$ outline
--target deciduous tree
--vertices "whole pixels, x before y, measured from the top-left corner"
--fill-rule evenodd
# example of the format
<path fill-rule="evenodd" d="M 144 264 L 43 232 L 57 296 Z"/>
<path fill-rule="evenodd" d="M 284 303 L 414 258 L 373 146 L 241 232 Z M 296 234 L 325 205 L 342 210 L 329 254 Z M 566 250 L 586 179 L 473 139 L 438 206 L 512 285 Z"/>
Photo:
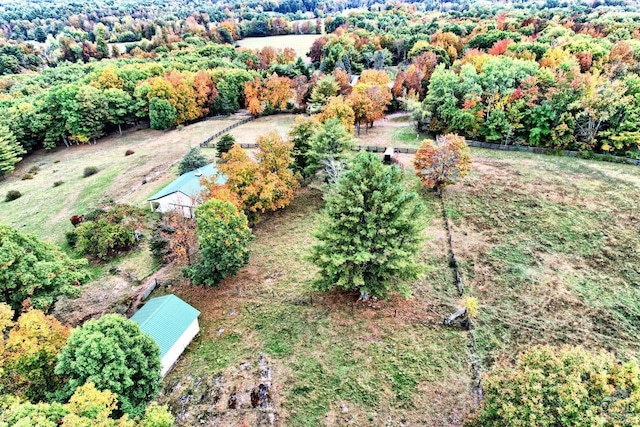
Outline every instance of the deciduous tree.
<path fill-rule="evenodd" d="M 483 379 L 484 399 L 473 419 L 466 423 L 467 427 L 518 426 L 562 427 L 577 426 L 631 426 L 640 425 L 640 368 L 635 360 L 624 363 L 618 362 L 613 354 L 604 351 L 596 352 L 588 351 L 580 347 L 566 347 L 559 349 L 546 346 L 530 349 L 518 357 L 517 365 L 513 367 L 502 364 L 492 369 Z"/>
<path fill-rule="evenodd" d="M 193 283 L 216 287 L 226 276 L 234 275 L 237 271 L 248 263 L 250 251 L 249 244 L 253 236 L 247 224 L 247 219 L 245 215 L 237 210 L 232 204 L 228 202 L 212 199 L 196 208 L 197 233 L 200 254 L 198 262 L 187 269 L 186 273 Z"/>
<path fill-rule="evenodd" d="M 55 373 L 64 378 L 66 383 L 61 392 L 62 398 L 70 397 L 78 387 L 90 382 L 94 383 L 97 390 L 109 390 L 117 394 L 119 410 L 130 415 L 141 415 L 146 405 L 157 395 L 160 384 L 160 350 L 157 343 L 148 335 L 142 332 L 137 323 L 117 314 L 107 314 L 96 320 L 90 320 L 81 327 L 74 330 L 69 337 L 59 356 Z"/>
<path fill-rule="evenodd" d="M 425 186 L 439 190 L 443 188 L 447 185 L 456 183 L 459 179 L 465 176 L 469 173 L 471 166 L 471 158 L 470 151 L 463 137 L 452 134 L 436 137 L 436 141 L 428 140 L 423 141 L 414 158 L 414 166 L 416 170 L 416 174 Z"/>
<path fill-rule="evenodd" d="M 90 277 L 85 267 L 87 264 L 86 260 L 74 260 L 70 258 L 50 243 L 41 241 L 34 236 L 22 233 L 11 227 L 0 224 L 0 265 L 4 266 L 0 270 L 0 301 L 8 304 L 19 314 L 22 310 L 24 305 L 47 311 L 60 295 L 75 296 L 79 295 L 80 291 L 79 285 Z"/>

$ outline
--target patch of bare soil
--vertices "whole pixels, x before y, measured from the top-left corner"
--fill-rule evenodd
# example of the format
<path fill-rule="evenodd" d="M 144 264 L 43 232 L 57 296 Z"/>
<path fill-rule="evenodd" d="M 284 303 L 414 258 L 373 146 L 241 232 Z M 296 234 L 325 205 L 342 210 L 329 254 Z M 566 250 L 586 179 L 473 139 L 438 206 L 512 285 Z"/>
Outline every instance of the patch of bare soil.
<path fill-rule="evenodd" d="M 280 401 L 275 381 L 277 373 L 264 355 L 257 355 L 252 362 L 246 362 L 225 371 L 224 375 L 177 378 L 165 385 L 161 402 L 169 405 L 171 411 L 176 417 L 175 425 L 189 427 L 197 425 L 212 427 L 241 426 L 245 425 L 255 427 L 282 425 L 278 417 Z"/>

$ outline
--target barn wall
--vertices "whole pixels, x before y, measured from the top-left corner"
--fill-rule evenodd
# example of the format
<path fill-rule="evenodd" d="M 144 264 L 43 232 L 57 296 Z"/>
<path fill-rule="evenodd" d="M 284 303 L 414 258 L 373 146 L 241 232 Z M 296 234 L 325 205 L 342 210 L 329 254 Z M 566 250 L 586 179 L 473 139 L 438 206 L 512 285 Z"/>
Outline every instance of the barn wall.
<path fill-rule="evenodd" d="M 177 361 L 185 349 L 199 331 L 199 326 L 198 319 L 196 318 L 166 354 L 162 359 L 161 363 L 162 365 L 162 375 L 163 377 L 168 373 L 171 368 Z"/>
<path fill-rule="evenodd" d="M 165 196 L 155 201 L 159 203 L 159 206 L 157 210 L 163 213 L 168 213 L 174 211 L 178 205 L 184 217 L 191 218 L 195 209 L 195 202 L 191 198 L 180 192 L 176 192 Z"/>

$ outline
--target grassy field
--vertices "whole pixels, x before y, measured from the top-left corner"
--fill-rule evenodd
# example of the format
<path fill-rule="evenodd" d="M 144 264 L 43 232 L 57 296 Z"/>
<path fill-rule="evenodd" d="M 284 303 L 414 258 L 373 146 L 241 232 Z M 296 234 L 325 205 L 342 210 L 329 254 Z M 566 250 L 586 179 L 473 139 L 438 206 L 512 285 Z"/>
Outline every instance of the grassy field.
<path fill-rule="evenodd" d="M 429 238 L 420 258 L 429 271 L 423 279 L 413 284 L 414 294 L 410 300 L 395 299 L 363 305 L 355 304 L 356 294 L 314 294 L 310 287 L 315 269 L 304 258 L 314 240 L 309 233 L 316 223 L 322 202 L 316 190 L 303 190 L 291 207 L 264 220 L 256 228 L 250 265 L 216 289 L 202 289 L 183 285 L 170 289 L 202 311 L 202 332 L 165 383 L 162 400 L 169 403 L 178 415 L 179 425 L 191 425 L 200 421 L 214 425 L 258 425 L 270 413 L 281 426 L 351 425 L 372 426 L 458 426 L 472 406 L 470 357 L 466 332 L 444 327 L 441 320 L 459 306 L 448 263 L 446 240 L 437 199 L 431 194 L 423 195 L 430 211 L 425 218 Z M 452 224 L 453 240 L 468 291 L 480 300 L 480 314 L 474 326 L 483 370 L 490 369 L 498 359 L 513 359 L 521 350 L 536 344 L 576 344 L 613 351 L 621 358 L 639 357 L 640 347 L 636 338 L 640 332 L 639 288 L 640 228 L 640 168 L 568 158 L 474 150 L 474 170 L 463 182 L 446 190 L 445 203 Z M 265 382 L 264 359 L 269 366 L 270 404 L 268 410 L 253 409 L 250 392 Z"/>
<path fill-rule="evenodd" d="M 375 126 L 367 130 L 363 127 L 360 134 L 358 144 L 365 145 L 392 147 L 419 147 L 424 139 L 433 139 L 433 135 L 427 132 L 420 133 L 416 132 L 414 126 L 404 120 L 402 121 L 390 121 L 386 122 L 376 122 Z"/>
<path fill-rule="evenodd" d="M 236 426 L 244 420 L 253 426 L 258 424 L 263 412 L 252 410 L 249 393 L 261 380 L 257 363 L 260 353 L 265 356 L 272 370 L 271 400 L 279 425 L 294 426 L 339 425 L 419 425 L 444 426 L 459 422 L 468 405 L 468 360 L 465 333 L 440 327 L 442 316 L 455 306 L 454 288 L 449 285 L 450 278 L 440 220 L 432 211 L 423 219 L 430 224 L 427 234 L 431 236 L 421 257 L 429 273 L 414 285 L 414 297 L 409 300 L 395 299 L 354 305 L 356 294 L 315 294 L 309 288 L 316 269 L 304 259 L 313 239 L 308 232 L 316 221 L 322 197 L 316 190 L 302 190 L 292 206 L 264 220 L 256 227 L 250 264 L 234 278 L 227 280 L 217 289 L 196 288 L 184 285 L 170 290 L 201 310 L 201 334 L 178 366 L 165 381 L 164 399 L 178 414 L 180 425 L 192 425 L 198 420 Z M 182 405 L 186 399 L 196 404 Z M 431 210 L 438 206 L 429 203 Z"/>
<path fill-rule="evenodd" d="M 297 56 L 302 57 L 306 62 L 310 62 L 308 57 L 306 55 L 309 51 L 313 42 L 321 35 L 309 34 L 305 34 L 303 35 L 287 35 L 263 37 L 253 37 L 245 38 L 236 42 L 239 46 L 251 49 L 261 49 L 266 46 L 273 46 L 282 49 L 287 47 L 292 48 L 296 51 Z"/>

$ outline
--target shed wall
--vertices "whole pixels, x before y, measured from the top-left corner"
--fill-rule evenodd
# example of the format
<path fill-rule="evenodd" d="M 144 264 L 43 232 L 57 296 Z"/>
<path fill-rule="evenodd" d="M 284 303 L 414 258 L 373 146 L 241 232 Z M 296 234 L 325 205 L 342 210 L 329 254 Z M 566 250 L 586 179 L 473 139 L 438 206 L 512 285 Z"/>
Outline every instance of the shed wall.
<path fill-rule="evenodd" d="M 183 193 L 179 192 L 176 192 L 156 200 L 159 204 L 157 210 L 163 213 L 168 213 L 177 209 L 185 218 L 193 218 L 193 214 L 196 205 L 195 201 Z"/>
<path fill-rule="evenodd" d="M 197 317 L 184 332 L 179 339 L 178 339 L 161 360 L 162 368 L 162 378 L 166 375 L 174 364 L 175 364 L 185 349 L 192 340 L 199 332 L 199 325 Z"/>

